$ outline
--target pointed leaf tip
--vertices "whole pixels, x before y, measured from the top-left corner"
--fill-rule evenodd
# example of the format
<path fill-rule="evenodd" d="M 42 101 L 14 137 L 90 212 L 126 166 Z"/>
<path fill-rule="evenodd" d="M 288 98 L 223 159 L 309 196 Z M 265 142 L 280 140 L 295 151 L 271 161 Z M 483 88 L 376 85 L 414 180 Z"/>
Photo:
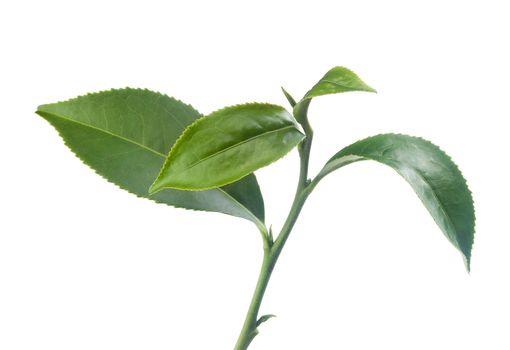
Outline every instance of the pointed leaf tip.
<path fill-rule="evenodd" d="M 38 105 L 36 113 L 50 123 L 58 132 L 72 152 L 97 173 L 110 182 L 138 196 L 181 208 L 219 212 L 247 219 L 261 227 L 264 220 L 264 210 L 263 199 L 255 176 L 251 174 L 227 187 L 197 192 L 170 190 L 158 192 L 161 188 L 151 186 L 165 160 L 167 153 L 185 128 L 202 115 L 190 106 L 166 95 L 143 89 L 124 88 L 92 93 L 62 102 Z"/>
<path fill-rule="evenodd" d="M 471 271 L 471 249 L 467 254 L 463 252 L 462 253 L 463 258 L 465 267 L 469 275 Z"/>
<path fill-rule="evenodd" d="M 296 119 L 299 122 L 303 124 L 307 119 L 308 108 L 312 99 L 319 96 L 346 92 L 359 91 L 371 92 L 376 93 L 377 91 L 363 81 L 352 71 L 344 67 L 337 66 L 329 70 L 304 96 L 293 108 L 293 112 Z"/>
<path fill-rule="evenodd" d="M 456 165 L 447 154 L 434 144 L 421 138 L 397 134 L 381 134 L 358 141 L 343 149 L 328 161 L 317 177 L 319 180 L 333 171 L 348 164 L 363 160 L 373 160 L 391 167 L 409 183 L 448 240 L 459 250 L 463 257 L 466 268 L 470 272 L 471 253 L 475 231 L 475 213 L 472 195 L 462 174 Z"/>
<path fill-rule="evenodd" d="M 267 314 L 262 316 L 257 320 L 256 325 L 256 327 L 260 326 L 263 323 L 267 321 L 272 318 L 274 318 L 277 316 L 272 314 L 271 314 Z"/>
<path fill-rule="evenodd" d="M 281 88 L 281 89 L 284 95 L 291 106 L 293 108 L 296 104 L 296 102 L 294 98 L 282 87 Z"/>

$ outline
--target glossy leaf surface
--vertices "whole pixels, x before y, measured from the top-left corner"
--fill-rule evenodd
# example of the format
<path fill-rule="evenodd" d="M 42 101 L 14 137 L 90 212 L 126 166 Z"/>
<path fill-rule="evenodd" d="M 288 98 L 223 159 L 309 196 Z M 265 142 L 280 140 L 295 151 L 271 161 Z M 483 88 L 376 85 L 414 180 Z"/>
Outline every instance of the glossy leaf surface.
<path fill-rule="evenodd" d="M 420 138 L 396 134 L 383 134 L 361 140 L 343 149 L 328 161 L 316 179 L 319 180 L 334 170 L 351 163 L 362 160 L 373 160 L 389 166 L 399 173 L 412 187 L 430 213 L 437 224 L 453 245 L 463 254 L 468 270 L 470 262 L 475 226 L 475 216 L 472 197 L 465 180 L 457 167 L 448 156 L 439 148 L 430 142 Z"/>
<path fill-rule="evenodd" d="M 219 212 L 251 220 L 262 228 L 264 219 L 264 209 L 263 200 L 254 174 L 224 188 L 194 192 L 174 190 L 165 190 L 149 197 L 148 189 L 158 174 L 170 149 L 185 128 L 201 116 L 198 112 L 188 105 L 167 96 L 146 90 L 128 88 L 91 94 L 63 102 L 39 106 L 37 113 L 44 118 L 56 128 L 69 148 L 84 162 L 109 181 L 138 196 L 152 199 L 158 202 L 184 208 Z"/>
<path fill-rule="evenodd" d="M 201 190 L 226 185 L 242 178 L 256 170 L 273 162 L 285 155 L 303 139 L 304 135 L 300 132 L 294 119 L 283 107 L 269 104 L 252 103 L 224 108 L 198 120 L 187 128 L 171 150 L 158 178 L 151 187 L 151 193 L 164 188 L 174 188 L 188 190 Z"/>
<path fill-rule="evenodd" d="M 327 72 L 305 95 L 294 107 L 294 114 L 299 122 L 302 122 L 306 116 L 307 110 L 312 98 L 319 96 L 338 93 L 356 91 L 376 92 L 377 91 L 364 82 L 352 71 L 344 67 L 334 67 Z"/>
<path fill-rule="evenodd" d="M 375 92 L 377 91 L 364 82 L 352 71 L 344 67 L 334 67 L 325 74 L 305 95 L 303 99 L 307 99 L 323 95 L 345 92 L 358 91 Z"/>

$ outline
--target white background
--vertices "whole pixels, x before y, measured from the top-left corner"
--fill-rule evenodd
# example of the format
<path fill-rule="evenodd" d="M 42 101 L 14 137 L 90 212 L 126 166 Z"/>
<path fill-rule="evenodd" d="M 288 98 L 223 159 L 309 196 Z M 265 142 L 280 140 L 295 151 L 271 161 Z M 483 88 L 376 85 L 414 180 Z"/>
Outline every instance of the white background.
<path fill-rule="evenodd" d="M 259 234 L 250 222 L 220 214 L 185 211 L 138 199 L 103 180 L 76 159 L 49 125 L 33 113 L 38 105 L 114 87 L 145 87 L 177 97 L 206 113 L 227 105 L 253 101 L 287 104 L 279 89 L 282 85 L 299 98 L 330 68 L 339 64 L 350 68 L 378 90 L 379 94 L 353 93 L 317 98 L 309 113 L 316 135 L 311 164 L 312 175 L 337 150 L 361 137 L 392 131 L 422 136 L 435 142 L 454 158 L 468 180 L 476 202 L 477 224 L 471 275 L 466 274 L 461 257 L 445 239 L 408 185 L 389 168 L 368 162 L 352 165 L 326 178 L 309 199 L 276 268 L 261 311 L 279 316 L 265 323 L 250 349 L 477 349 L 508 350 L 510 346 L 510 254 L 508 166 L 510 94 L 509 14 L 504 1 L 317 1 L 311 2 L 177 1 L 18 1 L 0 4 L 1 199 L 0 240 L 0 350 L 31 349 L 145 349 L 231 349 L 239 332 L 257 276 L 262 251 Z M 294 190 L 297 173 L 297 151 L 257 173 L 266 201 L 267 223 L 280 228 Z"/>

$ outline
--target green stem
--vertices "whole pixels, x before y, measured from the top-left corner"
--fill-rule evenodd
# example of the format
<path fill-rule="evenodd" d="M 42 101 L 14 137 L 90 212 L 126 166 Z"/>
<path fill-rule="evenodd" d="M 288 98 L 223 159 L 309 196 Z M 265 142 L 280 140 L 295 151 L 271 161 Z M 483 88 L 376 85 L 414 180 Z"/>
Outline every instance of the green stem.
<path fill-rule="evenodd" d="M 256 326 L 258 314 L 262 300 L 270 278 L 274 266 L 274 262 L 271 262 L 271 249 L 264 249 L 264 257 L 258 281 L 247 314 L 244 324 L 235 347 L 234 350 L 246 350 L 251 342 L 258 333 L 257 326 Z"/>
<path fill-rule="evenodd" d="M 300 163 L 300 172 L 298 184 L 294 200 L 286 220 L 274 244 L 265 237 L 264 244 L 264 254 L 263 261 L 256 287 L 247 313 L 245 321 L 234 350 L 246 350 L 258 333 L 257 324 L 258 316 L 263 297 L 270 279 L 272 272 L 284 246 L 307 198 L 315 185 L 309 183 L 308 176 L 308 165 L 313 134 L 312 130 L 306 119 L 306 123 L 303 127 L 307 136 L 305 140 L 299 145 Z"/>

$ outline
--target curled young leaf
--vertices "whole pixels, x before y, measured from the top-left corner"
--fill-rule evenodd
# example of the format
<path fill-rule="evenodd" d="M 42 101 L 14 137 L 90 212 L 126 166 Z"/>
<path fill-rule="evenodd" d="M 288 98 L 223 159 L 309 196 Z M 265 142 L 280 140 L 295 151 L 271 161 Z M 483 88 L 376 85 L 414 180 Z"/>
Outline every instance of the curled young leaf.
<path fill-rule="evenodd" d="M 37 113 L 55 127 L 63 138 L 67 146 L 84 162 L 109 181 L 138 196 L 152 199 L 158 202 L 184 208 L 219 212 L 251 220 L 259 227 L 263 227 L 264 215 L 264 204 L 256 179 L 253 174 L 225 188 L 194 192 L 174 190 L 164 190 L 154 196 L 148 197 L 148 189 L 165 161 L 166 155 L 184 129 L 202 115 L 190 106 L 168 96 L 146 90 L 126 88 L 90 94 L 63 102 L 43 105 L 38 107 Z"/>
<path fill-rule="evenodd" d="M 376 92 L 377 91 L 364 82 L 352 71 L 344 67 L 334 67 L 327 72 L 305 95 L 294 107 L 294 114 L 297 120 L 301 122 L 306 118 L 307 110 L 312 98 L 319 96 L 338 93 L 356 91 Z"/>
<path fill-rule="evenodd" d="M 267 321 L 272 318 L 276 317 L 275 315 L 271 314 L 268 314 L 260 316 L 256 323 L 256 327 L 260 326 L 263 323 Z"/>
<path fill-rule="evenodd" d="M 364 82 L 352 71 L 344 67 L 334 67 L 327 72 L 305 95 L 303 99 L 308 99 L 319 96 L 344 92 L 358 91 L 375 92 L 377 91 Z"/>
<path fill-rule="evenodd" d="M 281 89 L 284 95 L 291 106 L 291 107 L 295 107 L 296 103 L 295 99 L 282 87 L 281 88 Z"/>
<path fill-rule="evenodd" d="M 470 266 L 471 251 L 474 238 L 475 222 L 475 216 L 472 196 L 460 171 L 447 154 L 438 147 L 430 142 L 420 138 L 397 134 L 382 134 L 358 141 L 343 149 L 330 159 L 318 175 L 315 182 L 319 181 L 325 176 L 335 170 L 348 164 L 362 160 L 373 160 L 389 166 L 399 173 L 412 187 L 448 240 L 462 253 L 468 270 Z"/>
<path fill-rule="evenodd" d="M 199 119 L 187 128 L 172 148 L 158 177 L 151 187 L 149 192 L 154 193 L 165 188 L 173 188 L 185 190 L 202 190 L 226 185 L 242 178 L 256 170 L 273 162 L 285 155 L 302 140 L 304 136 L 299 130 L 294 118 L 282 107 L 276 105 L 256 103 L 249 103 L 225 108 Z"/>

